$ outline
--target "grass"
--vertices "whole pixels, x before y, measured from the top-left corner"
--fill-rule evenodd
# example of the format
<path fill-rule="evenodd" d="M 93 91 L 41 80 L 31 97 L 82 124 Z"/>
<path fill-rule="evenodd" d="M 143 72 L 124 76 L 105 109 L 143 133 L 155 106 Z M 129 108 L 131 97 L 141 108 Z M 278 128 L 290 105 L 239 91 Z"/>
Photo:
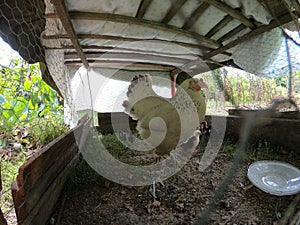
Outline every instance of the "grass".
<path fill-rule="evenodd" d="M 13 202 L 10 187 L 12 183 L 15 179 L 18 171 L 18 169 L 26 160 L 26 156 L 23 149 L 17 153 L 8 153 L 5 155 L 3 154 L 1 158 L 1 172 L 2 178 L 1 176 L 2 182 L 3 190 L 1 193 L 0 204 L 4 213 L 9 211 L 13 206 Z M 12 157 L 8 155 L 13 154 Z"/>
<path fill-rule="evenodd" d="M 264 140 L 258 140 L 250 143 L 247 150 L 246 155 L 246 160 L 250 161 L 267 160 L 275 160 L 288 162 L 293 163 L 300 163 L 299 160 L 299 156 L 297 159 L 296 154 L 296 152 L 294 152 L 279 146 L 275 146 Z"/>
<path fill-rule="evenodd" d="M 99 138 L 100 137 L 102 142 L 108 151 L 115 157 L 119 156 L 119 155 L 121 152 L 123 150 L 127 147 L 117 138 L 116 134 L 109 134 L 103 135 L 99 134 Z"/>

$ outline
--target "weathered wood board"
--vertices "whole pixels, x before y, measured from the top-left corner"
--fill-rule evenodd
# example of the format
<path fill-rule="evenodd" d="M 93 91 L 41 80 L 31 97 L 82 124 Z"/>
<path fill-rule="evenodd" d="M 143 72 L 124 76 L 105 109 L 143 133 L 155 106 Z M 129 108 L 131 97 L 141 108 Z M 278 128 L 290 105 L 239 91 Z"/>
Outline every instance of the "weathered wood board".
<path fill-rule="evenodd" d="M 79 155 L 78 147 L 76 141 L 81 132 L 82 128 L 91 120 L 85 117 L 77 127 L 62 135 L 44 147 L 29 158 L 27 162 L 20 167 L 16 181 L 13 182 L 12 187 L 12 192 L 18 224 L 46 224 L 52 212 L 53 208 L 70 173 L 78 161 Z"/>
<path fill-rule="evenodd" d="M 98 125 L 99 125 L 98 129 L 104 134 L 108 133 L 112 133 L 113 129 L 112 120 L 116 126 L 123 127 L 121 126 L 125 127 L 126 123 L 128 124 L 129 122 L 130 129 L 134 130 L 137 124 L 137 122 L 138 121 L 134 120 L 126 114 L 122 112 L 117 112 L 113 113 L 98 113 Z"/>
<path fill-rule="evenodd" d="M 250 140 L 266 140 L 271 144 L 281 146 L 293 151 L 300 152 L 300 116 L 299 112 L 291 112 L 277 113 L 273 112 L 267 114 L 262 117 L 257 117 L 254 119 L 253 128 L 250 135 Z M 224 116 L 212 116 L 208 115 L 204 118 L 210 125 L 213 117 L 218 118 L 226 121 L 226 129 L 225 136 L 229 136 L 237 142 L 241 135 L 243 135 L 243 128 L 246 120 L 250 114 L 256 111 L 252 111 L 236 110 L 231 112 L 234 115 Z M 98 128 L 100 132 L 109 133 L 113 133 L 113 129 L 111 124 L 111 113 L 98 113 L 99 122 L 99 126 Z M 113 113 L 115 117 L 119 117 L 122 119 L 119 121 L 127 121 L 122 118 L 125 117 L 129 117 L 126 113 Z M 129 118 L 130 127 L 135 127 L 138 122 Z"/>

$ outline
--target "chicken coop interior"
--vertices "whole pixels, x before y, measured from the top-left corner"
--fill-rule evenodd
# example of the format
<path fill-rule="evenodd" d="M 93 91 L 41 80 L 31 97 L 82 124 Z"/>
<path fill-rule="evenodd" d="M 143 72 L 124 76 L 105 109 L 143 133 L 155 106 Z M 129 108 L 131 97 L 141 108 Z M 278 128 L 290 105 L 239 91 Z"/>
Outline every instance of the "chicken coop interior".
<path fill-rule="evenodd" d="M 248 167 L 256 161 L 274 160 L 292 164 L 299 172 L 300 162 L 300 127 L 299 100 L 295 94 L 300 70 L 300 0 L 109 0 L 0 0 L 0 37 L 29 64 L 39 63 L 42 79 L 62 97 L 64 118 L 69 130 L 32 153 L 25 163 L 19 166 L 11 187 L 7 190 L 0 185 L 0 193 L 10 192 L 13 200 L 13 207 L 7 214 L 0 204 L 0 225 L 15 224 L 23 225 L 74 224 L 283 224 L 300 225 L 300 194 L 289 184 L 289 195 L 265 193 L 250 182 L 247 176 Z M 225 114 L 210 109 L 230 98 L 230 94 L 223 90 L 230 85 L 219 80 L 227 76 L 224 68 L 235 69 L 246 75 L 236 75 L 234 79 L 241 80 L 248 76 L 259 84 L 264 79 L 274 79 L 285 75 L 286 92 L 267 96 L 268 104 L 263 107 L 245 107 L 245 99 L 222 109 Z M 145 140 L 155 151 L 133 153 L 135 146 L 143 145 Z M 242 92 L 259 96 L 262 86 L 250 87 Z M 214 95 L 215 100 L 210 106 L 208 101 L 209 95 Z M 299 188 L 300 176 L 292 179 Z M 5 102 L 0 98 L 1 111 Z M 0 174 L 0 182 L 6 178 Z"/>

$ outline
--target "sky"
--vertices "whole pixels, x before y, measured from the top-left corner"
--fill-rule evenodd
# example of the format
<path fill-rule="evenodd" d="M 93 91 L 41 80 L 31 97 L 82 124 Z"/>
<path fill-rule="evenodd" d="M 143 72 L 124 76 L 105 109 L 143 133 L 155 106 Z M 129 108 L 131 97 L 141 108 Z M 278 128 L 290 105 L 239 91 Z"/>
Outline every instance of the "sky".
<path fill-rule="evenodd" d="M 13 58 L 20 57 L 18 53 L 15 51 L 0 37 L 0 65 L 4 66 L 8 66 L 10 62 L 10 59 Z"/>

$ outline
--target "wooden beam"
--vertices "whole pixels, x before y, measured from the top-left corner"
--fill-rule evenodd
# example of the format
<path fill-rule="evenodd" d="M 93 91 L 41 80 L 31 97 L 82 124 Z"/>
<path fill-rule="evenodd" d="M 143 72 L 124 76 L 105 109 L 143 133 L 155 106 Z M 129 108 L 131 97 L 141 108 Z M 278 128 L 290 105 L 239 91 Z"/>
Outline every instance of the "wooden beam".
<path fill-rule="evenodd" d="M 227 40 L 231 38 L 243 30 L 247 28 L 244 24 L 241 24 L 239 25 L 235 28 L 224 35 L 218 39 L 218 42 L 222 43 Z"/>
<path fill-rule="evenodd" d="M 171 54 L 172 56 L 181 57 L 192 56 L 196 57 L 200 57 L 201 56 L 191 52 L 183 53 L 179 53 L 167 52 L 151 50 L 144 50 L 132 48 L 127 48 L 116 46 L 118 47 L 92 45 L 90 46 L 82 45 L 82 49 L 83 49 L 85 53 L 89 53 L 95 51 L 95 53 L 99 51 L 100 54 L 105 52 L 110 53 L 119 52 L 128 53 L 149 54 L 151 54 L 161 56 L 168 56 Z M 71 45 L 66 45 L 68 46 L 54 47 L 44 47 L 45 49 L 50 50 L 57 50 L 66 49 L 71 50 L 75 48 Z M 69 53 L 77 53 L 75 52 L 69 51 Z"/>
<path fill-rule="evenodd" d="M 107 68 L 121 68 L 130 67 L 143 68 L 156 69 L 160 69 L 169 71 L 175 69 L 175 67 L 174 66 L 164 65 L 152 63 L 143 63 L 139 62 L 137 63 L 125 61 L 113 61 L 109 60 L 101 61 L 92 60 L 94 61 L 89 61 L 90 66 L 96 67 Z M 66 62 L 65 61 L 65 65 L 70 66 L 80 66 L 83 64 L 82 63 L 79 59 L 78 61 Z"/>
<path fill-rule="evenodd" d="M 225 19 L 223 19 L 210 30 L 205 36 L 209 38 L 210 38 L 220 30 L 224 27 L 231 21 L 234 19 L 230 16 L 228 15 L 223 18 Z"/>
<path fill-rule="evenodd" d="M 162 62 L 175 63 L 179 63 L 183 64 L 188 62 L 190 60 L 184 58 L 161 56 L 149 54 L 129 53 L 120 53 L 113 52 L 115 53 L 109 52 L 98 52 L 96 53 L 85 53 L 86 56 L 88 60 L 91 59 L 96 59 L 119 60 L 123 59 L 122 60 L 126 59 L 131 61 L 136 60 L 142 60 L 155 61 Z M 67 60 L 74 59 L 78 59 L 78 58 L 77 54 L 71 53 L 67 53 L 64 55 L 64 59 Z"/>
<path fill-rule="evenodd" d="M 268 25 L 263 25 L 254 30 L 253 30 L 239 38 L 229 43 L 228 44 L 206 54 L 203 58 L 205 59 L 210 58 L 223 52 L 233 47 L 258 35 L 262 34 L 275 28 L 279 26 L 289 22 L 293 19 L 290 13 L 288 13 L 280 17 L 276 20 L 272 20 Z"/>
<path fill-rule="evenodd" d="M 118 47 L 106 46 L 98 46 L 92 45 L 90 46 L 82 45 L 83 50 L 86 50 L 86 52 L 89 52 L 89 50 L 96 50 L 109 52 L 113 52 L 117 51 L 119 52 L 124 51 L 132 53 L 148 54 L 167 55 L 171 54 L 174 56 L 178 56 L 185 57 L 188 55 L 196 57 L 201 57 L 201 56 L 190 52 L 184 53 L 174 53 L 158 51 L 153 50 L 153 51 L 137 49 L 129 48 Z M 71 45 L 67 45 L 69 46 L 55 47 L 45 47 L 45 49 L 50 50 L 69 49 L 73 49 L 75 48 Z M 225 53 L 220 53 L 227 56 L 231 56 L 232 54 L 228 52 L 223 52 Z"/>
<path fill-rule="evenodd" d="M 291 0 L 291 2 L 293 6 L 294 7 L 296 12 L 297 12 L 298 16 L 300 15 L 300 5 L 299 1 L 295 0 Z"/>
<path fill-rule="evenodd" d="M 205 2 L 202 2 L 199 6 L 185 22 L 185 23 L 182 28 L 183 29 L 187 30 L 191 28 L 196 21 L 197 21 L 200 16 L 209 6 L 209 4 Z"/>
<path fill-rule="evenodd" d="M 193 48 L 203 50 L 201 51 L 208 52 L 213 50 L 215 49 L 195 44 L 187 43 L 185 42 L 171 41 L 160 39 L 151 39 L 137 38 L 125 37 L 106 35 L 102 35 L 84 34 L 79 34 L 77 35 L 79 39 L 94 39 L 111 40 L 129 42 L 142 42 L 140 41 L 149 42 L 154 42 L 173 45 L 172 44 L 181 46 L 189 48 Z M 52 40 L 50 39 L 69 39 L 68 35 L 61 34 L 59 35 L 46 35 L 41 38 Z M 226 54 L 231 54 L 229 53 L 223 53 Z"/>
<path fill-rule="evenodd" d="M 178 28 L 178 27 L 167 24 L 163 24 L 159 22 L 142 19 L 138 18 L 135 18 L 128 16 L 116 14 L 102 13 L 80 12 L 74 11 L 73 12 L 69 12 L 71 19 L 80 20 L 80 19 L 87 20 L 95 20 L 115 22 L 127 24 L 131 24 L 138 25 L 143 27 L 147 27 L 152 28 L 158 30 L 169 32 L 174 34 L 181 35 L 187 37 L 192 38 L 198 41 L 203 45 L 209 47 L 219 47 L 222 45 L 221 44 L 211 39 L 204 37 L 204 36 L 197 33 Z"/>
<path fill-rule="evenodd" d="M 151 2 L 151 0 L 142 0 L 139 6 L 136 16 L 136 18 L 143 18 L 145 13 L 146 13 L 147 9 Z"/>
<path fill-rule="evenodd" d="M 161 22 L 166 24 L 169 23 L 169 22 L 173 17 L 181 8 L 186 2 L 188 0 L 177 0 L 177 1 L 173 3 L 171 8 L 169 10 L 166 15 Z"/>
<path fill-rule="evenodd" d="M 76 50 L 82 61 L 85 67 L 88 68 L 89 66 L 86 59 L 84 54 L 77 37 L 69 15 L 65 4 L 63 0 L 52 0 L 52 2 L 55 7 L 57 14 L 58 14 L 64 28 L 68 34 L 69 37 Z"/>
<path fill-rule="evenodd" d="M 223 2 L 222 2 L 218 0 L 203 0 L 206 2 L 211 5 L 212 5 L 217 8 L 226 13 L 232 17 L 240 21 L 246 26 L 253 30 L 254 29 L 256 28 L 255 24 L 253 23 L 241 13 L 238 10 L 234 9 L 228 5 Z"/>

